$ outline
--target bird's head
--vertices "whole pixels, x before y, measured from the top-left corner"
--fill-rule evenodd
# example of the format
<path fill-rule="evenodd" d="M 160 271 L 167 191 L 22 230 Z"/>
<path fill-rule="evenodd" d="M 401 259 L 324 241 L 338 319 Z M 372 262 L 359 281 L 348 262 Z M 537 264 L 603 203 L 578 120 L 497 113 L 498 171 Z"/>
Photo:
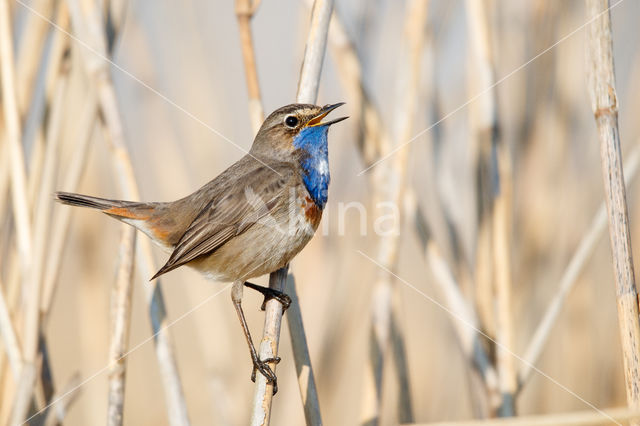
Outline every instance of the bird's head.
<path fill-rule="evenodd" d="M 326 146 L 328 127 L 349 117 L 342 117 L 328 121 L 322 121 L 329 113 L 345 103 L 338 103 L 322 106 L 307 104 L 292 104 L 279 108 L 268 116 L 262 125 L 255 139 L 251 150 L 252 154 L 256 155 L 288 159 L 295 152 L 311 152 Z"/>

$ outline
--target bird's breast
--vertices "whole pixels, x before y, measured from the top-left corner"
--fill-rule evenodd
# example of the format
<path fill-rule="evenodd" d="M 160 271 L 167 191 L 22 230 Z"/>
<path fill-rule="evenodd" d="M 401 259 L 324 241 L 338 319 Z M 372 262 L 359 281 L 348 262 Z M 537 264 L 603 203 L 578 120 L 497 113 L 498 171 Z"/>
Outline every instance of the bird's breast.
<path fill-rule="evenodd" d="M 301 204 L 301 213 L 308 224 L 312 226 L 313 230 L 317 229 L 321 219 L 322 211 L 311 197 L 305 194 Z"/>

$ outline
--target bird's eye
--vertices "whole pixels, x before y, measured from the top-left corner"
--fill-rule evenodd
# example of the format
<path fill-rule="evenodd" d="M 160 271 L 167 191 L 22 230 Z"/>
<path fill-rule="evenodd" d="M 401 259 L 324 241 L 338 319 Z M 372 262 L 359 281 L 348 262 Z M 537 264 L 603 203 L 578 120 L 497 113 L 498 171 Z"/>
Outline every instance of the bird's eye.
<path fill-rule="evenodd" d="M 295 128 L 298 124 L 299 122 L 298 118 L 292 115 L 290 115 L 285 118 L 285 125 L 291 128 Z"/>

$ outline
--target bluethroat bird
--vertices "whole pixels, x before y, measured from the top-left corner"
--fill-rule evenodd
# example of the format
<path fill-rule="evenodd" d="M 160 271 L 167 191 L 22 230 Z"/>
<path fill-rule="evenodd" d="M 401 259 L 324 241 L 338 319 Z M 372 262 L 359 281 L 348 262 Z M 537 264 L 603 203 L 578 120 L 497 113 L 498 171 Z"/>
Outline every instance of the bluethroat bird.
<path fill-rule="evenodd" d="M 343 117 L 329 121 L 322 121 L 330 112 L 344 103 L 322 106 L 295 103 L 282 107 L 268 116 L 257 133 L 249 153 L 208 183 L 190 195 L 173 202 L 137 202 L 106 199 L 73 193 L 57 192 L 56 199 L 63 204 L 97 209 L 140 230 L 170 254 L 168 261 L 151 279 L 155 278 L 183 265 L 189 265 L 215 281 L 233 282 L 232 299 L 248 344 L 253 364 L 252 381 L 257 371 L 265 376 L 277 393 L 277 378 L 267 362 L 276 362 L 280 359 L 259 360 L 241 306 L 243 285 L 259 291 L 268 299 L 274 298 L 280 301 L 285 310 L 290 303 L 289 297 L 282 292 L 250 283 L 248 279 L 273 272 L 287 265 L 311 239 L 319 224 L 326 203 L 330 178 L 327 135 L 329 126 L 347 118 Z"/>

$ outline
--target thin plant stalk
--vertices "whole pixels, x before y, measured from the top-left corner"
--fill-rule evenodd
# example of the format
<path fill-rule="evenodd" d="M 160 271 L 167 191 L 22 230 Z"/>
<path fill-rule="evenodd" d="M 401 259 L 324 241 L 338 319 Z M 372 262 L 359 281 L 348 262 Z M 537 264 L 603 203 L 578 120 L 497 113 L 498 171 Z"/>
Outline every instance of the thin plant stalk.
<path fill-rule="evenodd" d="M 259 359 L 268 359 L 277 357 L 278 352 L 280 332 L 283 312 L 283 307 L 281 303 L 277 302 L 270 307 L 268 301 L 265 310 L 265 318 L 262 338 L 257 349 Z M 268 426 L 270 422 L 271 409 L 273 396 L 273 384 L 267 382 L 266 378 L 261 374 L 257 374 L 250 423 L 253 426 Z M 286 282 L 288 271 L 288 266 L 270 274 L 269 283 L 269 287 L 284 292 L 285 288 L 282 284 Z M 275 373 L 275 361 L 269 364 Z"/>
<path fill-rule="evenodd" d="M 91 4 L 92 9 L 84 13 L 77 0 L 67 0 L 74 29 L 82 40 L 90 45 L 94 51 L 82 50 L 86 69 L 96 89 L 100 108 L 109 137 L 113 160 L 122 194 L 130 200 L 139 200 L 139 192 L 129 153 L 127 148 L 114 90 L 106 63 L 101 58 L 107 57 L 104 27 L 100 9 L 95 4 Z M 159 278 L 145 286 L 156 350 L 166 400 L 169 423 L 173 426 L 189 425 L 187 409 L 169 332 L 166 327 L 167 316 L 164 299 Z M 138 272 L 146 279 L 156 271 L 149 240 L 141 239 L 137 247 Z"/>
<path fill-rule="evenodd" d="M 611 23 L 608 0 L 586 0 L 590 21 L 587 27 L 587 83 L 601 148 L 601 161 L 611 245 L 618 312 L 618 319 L 621 337 L 628 406 L 635 408 L 640 408 L 640 327 L 637 290 L 635 280 L 629 226 L 628 210 L 624 182 L 618 126 L 618 110 L 615 83 Z"/>
<path fill-rule="evenodd" d="M 319 88 L 321 74 L 326 48 L 329 25 L 333 9 L 334 0 L 315 0 L 311 12 L 310 25 L 298 86 L 297 94 L 296 98 L 298 103 L 308 103 L 315 104 Z"/>
<path fill-rule="evenodd" d="M 45 158 L 45 138 L 42 127 L 38 125 L 29 160 L 29 168 L 31 172 L 26 178 L 26 197 L 27 207 L 31 213 L 36 207 L 39 191 L 39 186 L 42 180 Z M 60 65 L 64 55 L 69 45 L 68 37 L 58 33 L 53 33 L 54 38 L 48 55 L 45 89 L 45 104 L 51 106 L 54 92 L 58 86 L 57 81 L 60 75 L 60 71 L 69 65 Z M 22 275 L 15 272 L 19 269 L 19 257 L 13 257 L 9 264 L 8 292 L 7 297 L 10 307 L 13 307 L 17 296 L 18 282 Z M 65 9 L 61 7 L 58 11 L 58 22 L 64 29 L 68 24 Z M 29 44 L 26 39 L 22 48 L 27 48 Z M 39 122 L 43 121 L 44 117 L 40 117 Z M 12 310 L 20 310 L 21 306 Z M 4 212 L 0 210 L 0 216 Z"/>
<path fill-rule="evenodd" d="M 50 400 L 57 401 L 63 395 L 67 395 L 63 399 L 47 409 L 44 422 L 44 426 L 55 426 L 63 424 L 66 415 L 70 407 L 77 399 L 81 394 L 81 388 L 79 388 L 80 382 L 80 377 L 79 373 L 75 373 L 67 383 L 67 384 L 60 389 Z"/>
<path fill-rule="evenodd" d="M 19 378 L 22 365 L 22 357 L 21 350 L 11 319 L 7 305 L 2 290 L 4 287 L 0 281 L 0 334 L 2 338 L 3 350 L 6 351 L 8 358 L 10 367 L 15 380 Z"/>
<path fill-rule="evenodd" d="M 41 126 L 38 126 L 29 162 L 29 168 L 31 172 L 27 177 L 27 191 L 26 195 L 27 207 L 31 213 L 36 209 L 44 170 L 46 141 Z M 45 104 L 49 106 L 49 110 L 53 110 L 54 91 L 58 90 L 58 80 L 63 69 L 66 74 L 69 64 L 62 64 L 64 54 L 68 51 L 69 43 L 68 37 L 56 31 L 48 56 L 45 90 Z M 14 307 L 17 299 L 20 279 L 24 274 L 19 274 L 20 262 L 19 256 L 14 256 L 8 263 L 9 276 L 8 281 L 7 301 L 12 310 L 16 315 L 23 306 Z M 59 7 L 58 22 L 63 28 L 69 25 L 66 17 L 65 8 Z M 53 123 L 60 127 L 59 119 L 55 121 L 48 120 L 48 125 Z M 37 234 L 33 237 L 42 240 L 42 236 Z M 48 203 L 51 194 L 46 193 Z M 44 120 L 43 116 L 40 121 Z"/>
<path fill-rule="evenodd" d="M 50 107 L 55 92 L 62 67 L 61 62 L 69 59 L 64 57 L 69 51 L 70 42 L 68 37 L 61 32 L 52 30 L 52 39 L 48 55 L 48 61 L 43 65 L 46 69 L 44 80 L 44 100 L 45 108 Z M 29 160 L 29 173 L 27 177 L 27 197 L 30 207 L 35 205 L 41 179 L 45 157 L 45 136 L 43 132 L 43 126 L 39 125 L 36 130 Z M 56 16 L 56 24 L 65 29 L 69 27 L 67 8 L 61 5 L 58 9 Z M 26 38 L 20 47 L 19 54 L 24 57 L 29 55 L 21 53 L 23 49 L 38 49 L 32 45 L 33 41 L 28 35 L 33 32 L 29 31 Z M 28 111 L 28 114 L 39 114 L 38 123 L 44 122 L 45 118 L 43 111 Z M 33 87 L 27 88 L 28 94 L 21 96 L 33 97 Z M 19 80 L 18 86 L 26 83 Z M 31 61 L 29 66 L 35 65 Z M 28 116 L 23 119 L 28 121 Z M 30 12 L 27 16 L 33 16 Z"/>
<path fill-rule="evenodd" d="M 315 104 L 317 95 L 326 46 L 328 29 L 333 7 L 333 0 L 315 0 L 311 15 L 311 22 L 298 87 L 297 102 Z M 277 356 L 280 326 L 283 312 L 281 303 L 273 299 L 267 302 L 265 308 L 265 322 L 263 336 L 258 349 L 258 355 L 261 360 Z M 268 425 L 270 421 L 271 405 L 273 390 L 272 384 L 267 384 L 264 375 L 257 375 L 252 410 L 251 424 L 255 426 L 260 425 Z M 288 267 L 270 274 L 269 286 L 282 292 L 285 287 Z M 271 363 L 271 368 L 275 370 L 275 363 Z"/>
<path fill-rule="evenodd" d="M 247 89 L 249 100 L 249 112 L 252 128 L 255 134 L 259 129 L 264 119 L 264 113 L 261 99 L 259 81 L 257 71 L 254 46 L 251 25 L 251 21 L 258 5 L 250 0 L 236 0 L 236 12 L 241 42 L 246 80 Z"/>
<path fill-rule="evenodd" d="M 24 318 L 22 336 L 24 365 L 22 370 L 26 373 L 20 380 L 26 382 L 19 384 L 18 388 L 21 392 L 15 395 L 12 417 L 12 422 L 19 422 L 25 418 L 33 394 L 36 377 L 38 369 L 37 362 L 40 328 L 40 318 L 39 311 L 42 277 L 46 260 L 46 250 L 50 225 L 49 219 L 53 201 L 51 195 L 53 191 L 55 182 L 55 174 L 58 164 L 58 151 L 62 119 L 64 115 L 64 101 L 68 83 L 69 61 L 60 62 L 60 67 L 57 71 L 59 75 L 51 108 L 51 112 L 47 130 L 43 165 L 34 217 L 34 231 L 32 244 L 33 256 L 25 290 L 26 302 L 23 312 Z"/>
<path fill-rule="evenodd" d="M 525 361 L 519 370 L 518 377 L 518 385 L 519 391 L 528 380 L 533 370 L 532 366 L 537 363 L 544 349 L 553 328 L 568 296 L 576 283 L 581 272 L 594 251 L 598 242 L 607 227 L 607 214 L 605 202 L 603 201 L 594 216 L 587 231 L 582 238 L 566 268 L 559 282 L 557 290 L 542 317 L 528 345 L 523 357 Z M 636 145 L 624 165 L 626 186 L 629 186 L 636 176 L 640 160 L 640 145 Z"/>
<path fill-rule="evenodd" d="M 70 59 L 68 55 L 69 38 L 57 32 L 52 32 L 52 41 L 48 50 L 47 61 L 40 66 L 46 69 L 44 89 L 44 103 L 47 113 L 32 108 L 28 113 L 40 115 L 34 123 L 37 127 L 32 151 L 29 162 L 31 172 L 27 178 L 27 201 L 34 213 L 33 256 L 28 278 L 28 286 L 24 293 L 23 304 L 13 307 L 14 318 L 22 319 L 22 339 L 25 344 L 26 361 L 29 357 L 27 350 L 38 352 L 35 368 L 28 366 L 27 371 L 35 371 L 34 386 L 32 391 L 26 384 L 18 388 L 25 392 L 14 397 L 21 402 L 14 406 L 13 414 L 17 422 L 23 414 L 27 403 L 31 399 L 31 406 L 37 408 L 45 405 L 54 392 L 50 361 L 39 313 L 39 302 L 42 298 L 42 289 L 45 267 L 48 257 L 48 239 L 51 228 L 50 215 L 52 204 L 51 193 L 55 185 L 55 177 L 58 167 L 58 153 L 62 123 L 64 119 L 64 109 L 70 69 Z M 43 34 L 34 34 L 43 32 L 48 26 L 46 21 L 44 27 L 32 28 L 27 26 L 18 51 L 18 69 L 28 74 L 36 71 L 29 68 L 39 66 L 40 60 L 28 56 L 36 54 L 41 47 Z M 68 18 L 65 7 L 58 7 L 55 21 L 63 27 L 68 27 Z M 18 95 L 26 93 L 20 91 L 27 75 L 18 75 Z M 9 283 L 10 289 L 15 288 L 19 275 L 15 273 Z M 32 98 L 33 88 L 28 88 L 27 98 L 21 100 L 26 102 Z M 46 8 L 52 5 L 41 4 L 48 15 L 54 10 Z M 28 105 L 19 105 L 25 114 Z M 38 105 L 33 100 L 30 105 Z"/>
<path fill-rule="evenodd" d="M 136 233 L 135 229 L 125 224 L 123 226 L 120 244 L 120 257 L 117 275 L 112 291 L 111 302 L 111 341 L 109 351 L 109 390 L 107 414 L 107 426 L 119 426 L 123 424 L 124 395 L 126 368 L 126 355 L 128 348 L 133 287 L 133 268 L 135 255 Z"/>
<path fill-rule="evenodd" d="M 97 107 L 97 99 L 95 91 L 90 87 L 84 101 L 85 107 L 79 121 L 75 138 L 73 155 L 62 183 L 60 189 L 65 191 L 74 192 L 77 188 L 81 177 L 86 167 L 92 132 L 95 126 Z M 57 209 L 54 213 L 50 246 L 50 255 L 48 256 L 43 285 L 40 311 L 45 323 L 54 297 L 62 256 L 67 239 L 72 209 Z"/>
<path fill-rule="evenodd" d="M 476 252 L 476 286 L 478 297 L 478 306 L 486 320 L 488 330 L 493 332 L 500 345 L 496 349 L 496 361 L 499 378 L 499 387 L 504 400 L 496 413 L 502 417 L 515 416 L 515 402 L 514 397 L 517 387 L 515 359 L 505 348 L 513 347 L 513 328 L 511 268 L 511 254 L 509 238 L 511 234 L 511 207 L 512 199 L 510 158 L 506 144 L 500 137 L 496 90 L 492 89 L 485 94 L 481 103 L 476 104 L 475 128 L 478 146 L 477 161 L 477 170 L 480 190 L 477 195 L 479 205 L 478 232 Z M 483 89 L 495 85 L 495 79 L 486 2 L 482 0 L 467 0 L 466 4 L 471 48 L 475 57 L 477 67 L 469 67 L 477 81 L 477 88 Z"/>
<path fill-rule="evenodd" d="M 30 212 L 35 209 L 45 161 L 45 139 L 42 126 L 37 126 L 29 160 L 29 168 L 30 172 L 26 179 L 27 190 L 26 195 L 27 205 Z M 68 37 L 58 32 L 54 32 L 46 66 L 45 87 L 45 105 L 51 105 L 54 92 L 58 84 L 57 80 L 60 76 L 61 64 L 64 54 L 67 50 L 69 45 Z M 23 306 L 14 307 L 14 302 L 17 298 L 19 286 L 19 281 L 24 274 L 19 274 L 20 262 L 19 256 L 14 256 L 8 263 L 9 274 L 7 300 L 13 312 L 17 314 Z M 68 27 L 68 18 L 65 7 L 58 8 L 57 23 L 64 28 Z M 27 39 L 22 42 L 20 52 L 32 45 L 27 35 Z M 4 213 L 4 209 L 0 209 L 0 218 Z M 44 116 L 40 116 L 39 122 L 44 121 Z M 22 53 L 23 57 L 28 55 Z M 34 238 L 38 238 L 37 234 Z"/>
<path fill-rule="evenodd" d="M 314 376 L 304 331 L 301 313 L 298 303 L 294 277 L 289 273 L 286 285 L 286 292 L 293 300 L 288 312 L 289 327 L 298 379 L 307 425 L 322 425 Z M 264 119 L 263 107 L 261 100 L 253 40 L 251 33 L 251 22 L 260 1 L 252 3 L 248 0 L 236 0 L 236 13 L 239 27 L 249 98 L 249 110 L 253 133 L 257 133 Z"/>
<path fill-rule="evenodd" d="M 313 369 L 311 363 L 299 302 L 293 275 L 289 274 L 287 279 L 286 292 L 291 298 L 292 302 L 287 313 L 288 325 L 292 346 L 297 375 L 305 416 L 307 426 L 318 426 L 322 424 L 319 402 Z"/>
<path fill-rule="evenodd" d="M 30 215 L 27 199 L 26 176 L 19 112 L 16 97 L 16 87 L 14 58 L 12 44 L 11 29 L 8 0 L 0 0 L 0 72 L 1 76 L 3 108 L 10 156 L 12 205 L 13 205 L 21 267 L 24 275 L 29 269 L 31 254 L 31 245 L 32 237 Z"/>
<path fill-rule="evenodd" d="M 331 23 L 329 35 L 330 46 L 342 85 L 348 94 L 349 103 L 355 111 L 356 121 L 363 121 L 363 128 L 357 143 L 362 161 L 367 167 L 375 162 L 381 157 L 383 150 L 389 150 L 390 141 L 380 113 L 374 104 L 362 81 L 362 66 L 354 45 L 345 31 L 338 14 L 334 13 Z M 405 187 L 405 198 L 408 218 L 415 217 L 414 230 L 423 246 L 429 263 L 436 277 L 436 284 L 441 285 L 447 307 L 472 323 L 479 324 L 474 312 L 471 317 L 464 314 L 473 312 L 456 282 L 452 271 L 432 238 L 422 214 L 417 207 L 415 191 L 410 187 Z M 492 364 L 488 362 L 489 357 L 479 340 L 478 332 L 468 327 L 459 327 L 459 322 L 454 324 L 461 347 L 464 351 L 467 359 L 472 360 L 474 366 L 479 369 L 483 382 L 481 392 L 486 392 L 493 407 L 497 410 L 496 397 L 500 395 L 497 386 L 497 374 Z M 393 352 L 399 352 L 398 347 Z M 398 339 L 393 338 L 394 344 Z M 477 344 L 470 345 L 470 341 Z"/>
<path fill-rule="evenodd" d="M 464 356 L 480 375 L 487 401 L 488 408 L 495 411 L 500 404 L 501 398 L 498 387 L 498 375 L 488 355 L 481 342 L 481 337 L 477 331 L 480 326 L 478 317 L 473 307 L 464 296 L 460 285 L 456 281 L 452 270 L 432 237 L 422 211 L 418 208 L 415 194 L 411 191 L 407 191 L 405 202 L 408 220 L 413 219 L 417 235 L 429 266 L 434 276 L 436 284 L 444 297 L 443 303 L 456 319 L 452 323 Z M 488 412 L 484 408 L 481 412 Z"/>
<path fill-rule="evenodd" d="M 352 108 L 354 121 L 363 123 L 363 129 L 358 133 L 357 144 L 364 165 L 369 166 L 382 157 L 382 150 L 390 151 L 389 145 L 390 141 L 381 116 L 374 105 L 368 92 L 364 86 L 362 79 L 362 65 L 353 41 L 349 37 L 340 19 L 339 13 L 335 12 L 332 17 L 329 34 L 330 50 L 337 68 L 339 78 Z"/>
<path fill-rule="evenodd" d="M 21 113 L 24 116 L 32 97 L 39 65 L 44 48 L 46 35 L 50 27 L 48 22 L 33 13 L 26 13 L 23 27 L 25 30 L 19 46 L 16 59 L 17 95 L 18 102 Z M 42 15 L 52 20 L 54 9 L 55 0 L 37 0 L 30 6 Z"/>
<path fill-rule="evenodd" d="M 389 346 L 392 320 L 394 286 L 389 274 L 383 273 L 381 268 L 374 288 L 371 306 L 370 365 L 365 370 L 360 423 L 374 425 L 378 424 L 380 420 L 386 352 Z M 395 147 L 410 139 L 417 108 L 416 93 L 420 82 L 422 59 L 426 36 L 427 0 L 412 0 L 406 5 L 405 18 L 405 44 L 398 77 L 398 105 L 396 109 L 394 139 Z M 373 171 L 374 175 L 377 200 L 391 202 L 401 208 L 404 195 L 409 149 L 405 148 L 396 153 L 392 160 L 381 165 Z M 396 223 L 394 232 L 389 232 L 378 240 L 377 262 L 388 270 L 396 270 L 402 217 L 400 223 Z M 413 417 L 408 386 L 403 386 L 401 397 L 404 402 L 399 414 L 403 423 L 411 422 Z"/>

